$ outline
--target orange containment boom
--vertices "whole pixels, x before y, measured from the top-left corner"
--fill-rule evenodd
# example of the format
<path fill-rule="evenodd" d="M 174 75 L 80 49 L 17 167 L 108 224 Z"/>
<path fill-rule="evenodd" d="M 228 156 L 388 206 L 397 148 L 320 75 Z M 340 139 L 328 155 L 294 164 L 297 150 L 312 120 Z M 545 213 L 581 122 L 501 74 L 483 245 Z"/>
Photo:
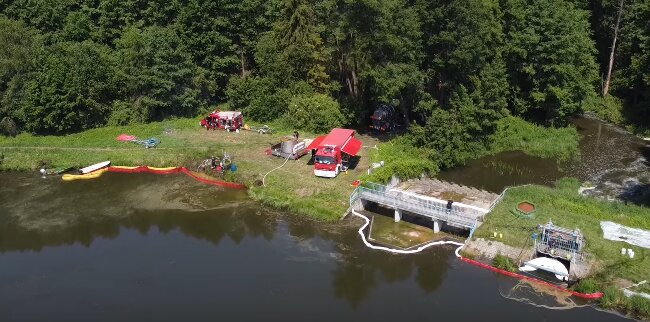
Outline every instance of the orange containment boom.
<path fill-rule="evenodd" d="M 527 280 L 533 282 L 566 292 L 570 293 L 574 296 L 589 300 L 598 299 L 602 298 L 605 294 L 601 292 L 593 293 L 582 293 L 571 290 L 542 280 L 531 277 L 508 271 L 497 268 L 465 257 L 461 257 L 460 259 L 465 262 L 499 273 L 505 275 L 517 278 L 523 280 Z"/>
<path fill-rule="evenodd" d="M 184 173 L 196 180 L 203 183 L 235 189 L 246 189 L 245 185 L 237 183 L 223 181 L 211 178 L 204 178 L 200 176 L 196 173 L 191 171 L 184 167 L 176 167 L 160 168 L 145 166 L 130 167 L 122 166 L 112 166 L 108 167 L 108 172 L 127 173 L 141 173 L 145 172 L 148 173 L 161 174 Z"/>

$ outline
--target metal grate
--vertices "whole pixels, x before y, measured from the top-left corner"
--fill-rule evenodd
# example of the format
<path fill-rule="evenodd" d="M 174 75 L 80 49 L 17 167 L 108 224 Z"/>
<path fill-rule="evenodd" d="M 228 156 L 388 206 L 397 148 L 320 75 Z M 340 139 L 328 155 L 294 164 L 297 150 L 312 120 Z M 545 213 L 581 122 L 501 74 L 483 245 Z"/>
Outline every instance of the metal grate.
<path fill-rule="evenodd" d="M 540 238 L 535 240 L 535 247 L 536 251 L 555 257 L 562 258 L 570 261 L 579 260 L 583 261 L 584 257 L 582 252 L 584 244 L 584 237 L 579 229 L 572 230 L 554 225 L 551 220 L 547 224 L 538 226 L 541 233 Z"/>

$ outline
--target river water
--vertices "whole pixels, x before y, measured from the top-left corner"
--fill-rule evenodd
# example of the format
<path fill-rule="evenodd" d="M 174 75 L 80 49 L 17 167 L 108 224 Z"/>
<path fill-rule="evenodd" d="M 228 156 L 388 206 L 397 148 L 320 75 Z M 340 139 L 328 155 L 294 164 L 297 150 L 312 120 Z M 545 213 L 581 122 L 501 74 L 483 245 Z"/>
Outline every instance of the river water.
<path fill-rule="evenodd" d="M 520 152 L 506 152 L 473 160 L 463 166 L 443 171 L 439 175 L 440 179 L 497 192 L 503 191 L 504 187 L 531 183 L 551 185 L 557 180 L 564 177 L 573 177 L 592 184 L 596 188 L 588 193 L 594 196 L 609 199 L 616 198 L 646 204 L 650 203 L 650 143 L 630 134 L 619 128 L 591 118 L 576 118 L 572 122 L 578 130 L 580 137 L 580 158 L 560 165 L 556 160 L 532 157 Z"/>
<path fill-rule="evenodd" d="M 353 219 L 336 224 L 322 224 L 266 209 L 248 199 L 245 192 L 223 189 L 198 183 L 182 175 L 124 174 L 108 173 L 95 180 L 66 182 L 54 177 L 43 179 L 33 174 L 5 172 L 0 175 L 0 321 L 416 321 L 586 321 L 616 321 L 624 318 L 586 306 L 565 310 L 554 310 L 520 302 L 511 298 L 534 298 L 533 303 L 554 302 L 513 280 L 461 262 L 454 257 L 453 248 L 441 247 L 415 255 L 394 255 L 366 248 L 359 239 L 357 229 L 361 222 Z"/>

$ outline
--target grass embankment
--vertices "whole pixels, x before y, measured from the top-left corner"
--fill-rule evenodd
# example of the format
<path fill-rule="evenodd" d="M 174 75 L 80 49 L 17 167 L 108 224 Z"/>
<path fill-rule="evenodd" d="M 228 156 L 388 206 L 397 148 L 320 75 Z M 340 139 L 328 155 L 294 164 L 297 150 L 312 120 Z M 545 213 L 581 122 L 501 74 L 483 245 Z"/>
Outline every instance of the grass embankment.
<path fill-rule="evenodd" d="M 0 153 L 5 157 L 0 165 L 0 170 L 35 170 L 44 165 L 51 167 L 64 168 L 71 166 L 83 166 L 105 160 L 111 160 L 114 164 L 127 165 L 177 166 L 200 156 L 204 156 L 211 147 L 187 140 L 177 135 L 198 126 L 198 121 L 191 119 L 178 119 L 164 122 L 118 127 L 104 127 L 64 136 L 34 136 L 30 134 L 23 133 L 14 138 L 0 136 Z M 116 137 L 123 133 L 135 135 L 142 139 L 156 137 L 162 140 L 162 144 L 158 148 L 152 149 L 146 149 L 139 145 L 117 141 Z"/>
<path fill-rule="evenodd" d="M 37 136 L 22 134 L 14 138 L 0 137 L 0 153 L 3 157 L 0 166 L 0 170 L 37 170 L 45 163 L 51 168 L 81 167 L 104 160 L 111 160 L 113 164 L 126 166 L 147 165 L 159 167 L 176 166 L 185 166 L 192 169 L 202 160 L 212 155 L 222 155 L 222 151 L 230 152 L 238 168 L 236 174 L 227 176 L 232 180 L 245 183 L 250 187 L 249 193 L 253 198 L 266 204 L 327 221 L 337 220 L 348 207 L 349 196 L 353 190 L 352 183 L 368 168 L 367 149 L 362 149 L 360 163 L 355 169 L 334 179 L 317 178 L 313 174 L 313 166 L 307 164 L 309 158 L 306 156 L 296 161 L 290 161 L 283 167 L 269 174 L 266 179 L 266 187 L 259 187 L 255 185 L 268 171 L 283 164 L 285 160 L 265 154 L 265 150 L 294 131 L 288 129 L 269 135 L 246 131 L 231 133 L 223 131 L 207 131 L 199 126 L 199 118 L 194 118 L 120 127 L 105 127 L 65 136 Z M 143 139 L 153 137 L 161 138 L 161 143 L 156 149 L 146 149 L 139 145 L 117 141 L 116 137 L 124 132 Z M 360 136 L 365 145 L 375 146 L 376 141 L 372 138 Z M 301 137 L 315 138 L 314 134 L 301 133 Z"/>
<path fill-rule="evenodd" d="M 629 299 L 621 295 L 619 290 L 621 279 L 634 282 L 650 279 L 650 250 L 630 245 L 626 243 L 607 240 L 603 238 L 600 221 L 612 221 L 626 226 L 650 230 L 650 216 L 647 208 L 634 205 L 627 205 L 617 202 L 610 202 L 581 196 L 577 193 L 580 183 L 574 179 L 565 179 L 558 182 L 555 188 L 534 185 L 510 189 L 502 200 L 488 216 L 485 222 L 476 232 L 474 236 L 489 239 L 496 230 L 504 235 L 499 241 L 511 246 L 522 247 L 528 242 L 529 247 L 533 244 L 528 238 L 536 229 L 536 224 L 544 224 L 551 220 L 557 225 L 568 228 L 580 228 L 586 240 L 585 250 L 594 257 L 595 263 L 592 273 L 591 281 L 578 287 L 584 288 L 589 285 L 597 287 L 589 287 L 589 291 L 600 290 L 608 294 L 602 301 L 603 307 L 624 310 L 648 319 L 647 309 L 650 301 L 634 298 Z M 531 219 L 516 216 L 510 211 L 522 200 L 532 201 L 537 207 L 536 216 Z M 632 249 L 636 252 L 634 260 L 620 254 L 623 247 Z M 648 288 L 641 288 L 642 292 Z"/>
<path fill-rule="evenodd" d="M 533 124 L 515 116 L 510 116 L 500 120 L 497 124 L 497 130 L 493 136 L 491 145 L 486 154 L 494 154 L 507 151 L 521 151 L 529 155 L 544 158 L 555 158 L 559 161 L 566 161 L 579 157 L 579 136 L 575 127 L 549 128 Z"/>

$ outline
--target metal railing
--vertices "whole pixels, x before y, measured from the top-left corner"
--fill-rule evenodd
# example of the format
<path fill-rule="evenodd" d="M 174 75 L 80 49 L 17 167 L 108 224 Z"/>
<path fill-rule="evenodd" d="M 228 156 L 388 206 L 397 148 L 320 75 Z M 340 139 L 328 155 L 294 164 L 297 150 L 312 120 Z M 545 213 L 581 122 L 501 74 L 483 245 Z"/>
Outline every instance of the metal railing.
<path fill-rule="evenodd" d="M 387 188 L 385 185 L 381 185 L 376 183 L 370 182 L 365 182 L 360 186 L 362 187 L 373 190 L 381 192 L 386 192 Z"/>
<path fill-rule="evenodd" d="M 350 207 L 353 207 L 355 202 L 358 200 L 359 196 L 359 187 L 357 187 L 352 193 L 349 199 L 349 203 Z"/>
<path fill-rule="evenodd" d="M 472 229 L 477 228 L 477 219 L 470 217 L 463 213 L 464 208 L 447 209 L 445 204 L 428 199 L 405 194 L 395 191 L 387 192 L 384 186 L 374 184 L 372 185 L 365 184 L 367 185 L 356 188 L 350 198 L 351 205 L 359 198 L 394 208 L 410 212 L 437 220 L 445 221 L 450 224 Z M 369 189 L 368 186 L 374 187 Z"/>
<path fill-rule="evenodd" d="M 488 214 L 492 212 L 496 206 L 504 197 L 508 190 L 515 188 L 526 187 L 524 186 L 528 186 L 531 184 L 526 184 L 522 185 L 514 186 L 509 186 L 505 188 L 504 189 L 498 197 L 493 201 L 488 210 Z"/>

